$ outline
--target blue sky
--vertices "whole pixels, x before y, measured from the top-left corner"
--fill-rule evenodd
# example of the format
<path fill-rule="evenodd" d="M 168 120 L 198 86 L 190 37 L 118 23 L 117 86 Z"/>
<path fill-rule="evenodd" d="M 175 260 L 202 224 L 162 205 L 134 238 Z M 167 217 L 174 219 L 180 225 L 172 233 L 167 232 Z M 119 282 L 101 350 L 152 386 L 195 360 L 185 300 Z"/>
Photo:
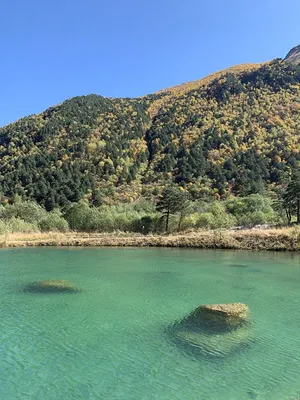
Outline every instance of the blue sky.
<path fill-rule="evenodd" d="M 112 0 L 108 1 L 92 0 L 53 0 L 47 2 L 35 0 L 10 0 L 1 2 L 0 46 L 1 52 L 0 73 L 1 79 L 0 126 L 27 115 L 39 112 L 72 96 L 94 93 L 110 96 L 138 96 L 181 83 L 200 78 L 208 74 L 235 64 L 250 62 L 259 62 L 279 57 L 284 57 L 290 48 L 300 43 L 300 0 L 207 0 L 154 0 L 150 1 L 134 0 Z"/>

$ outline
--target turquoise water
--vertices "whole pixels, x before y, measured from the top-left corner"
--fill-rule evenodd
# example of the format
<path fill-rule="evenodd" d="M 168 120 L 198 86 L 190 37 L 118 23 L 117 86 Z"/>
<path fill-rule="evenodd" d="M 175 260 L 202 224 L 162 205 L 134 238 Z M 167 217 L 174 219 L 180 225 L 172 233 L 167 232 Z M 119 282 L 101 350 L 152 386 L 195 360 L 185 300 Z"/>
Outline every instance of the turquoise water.
<path fill-rule="evenodd" d="M 1 292 L 0 321 L 0 399 L 8 400 L 27 399 L 33 400 L 70 399 L 146 400 L 150 399 L 167 400 L 230 400 L 256 399 L 279 400 L 300 398 L 300 254 L 288 254 L 162 249 L 39 249 L 0 250 L 0 288 Z M 174 340 L 172 326 L 186 316 L 197 306 L 204 303 L 220 303 L 243 301 L 250 306 L 252 323 L 246 336 L 241 338 L 241 347 L 217 341 L 218 353 L 211 348 L 200 349 Z M 41 294 L 25 293 L 21 290 L 26 283 L 47 279 L 67 279 L 83 289 L 80 294 Z"/>

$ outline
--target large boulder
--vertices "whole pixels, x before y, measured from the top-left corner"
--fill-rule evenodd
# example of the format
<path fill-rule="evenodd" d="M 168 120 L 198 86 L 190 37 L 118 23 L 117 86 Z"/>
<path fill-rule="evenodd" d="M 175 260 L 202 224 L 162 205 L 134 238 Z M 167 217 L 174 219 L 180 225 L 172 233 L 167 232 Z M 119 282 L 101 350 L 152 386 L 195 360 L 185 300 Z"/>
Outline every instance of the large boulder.
<path fill-rule="evenodd" d="M 207 315 L 214 315 L 220 317 L 220 316 L 226 318 L 232 319 L 239 318 L 243 318 L 243 319 L 248 317 L 249 309 L 247 305 L 243 303 L 230 303 L 226 304 L 220 304 L 206 305 L 202 305 L 196 309 L 201 311 L 207 313 Z"/>
<path fill-rule="evenodd" d="M 169 333 L 172 339 L 178 345 L 190 351 L 213 356 L 223 356 L 233 352 L 251 343 L 254 339 L 253 332 L 248 316 L 249 311 L 248 306 L 242 303 L 234 303 L 230 304 L 223 304 L 203 305 L 196 308 L 193 312 L 183 319 L 172 324 L 169 328 Z"/>
<path fill-rule="evenodd" d="M 208 327 L 217 328 L 217 327 L 221 328 L 222 326 L 232 329 L 244 325 L 248 321 L 249 309 L 247 305 L 243 303 L 230 303 L 228 304 L 223 304 L 201 305 L 190 314 L 189 318 L 190 322 L 203 325 L 204 324 Z"/>
<path fill-rule="evenodd" d="M 67 281 L 63 280 L 46 280 L 44 281 L 40 281 L 27 284 L 24 288 L 25 293 L 26 292 L 43 293 L 75 293 L 80 291 L 80 289 L 76 288 L 73 284 Z"/>

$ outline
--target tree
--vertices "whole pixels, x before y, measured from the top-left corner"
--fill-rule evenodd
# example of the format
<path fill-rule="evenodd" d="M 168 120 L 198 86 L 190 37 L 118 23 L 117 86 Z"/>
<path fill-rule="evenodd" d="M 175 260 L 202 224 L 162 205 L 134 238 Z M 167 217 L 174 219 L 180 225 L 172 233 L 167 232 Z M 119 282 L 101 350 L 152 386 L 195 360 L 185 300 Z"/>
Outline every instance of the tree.
<path fill-rule="evenodd" d="M 84 201 L 82 200 L 78 203 L 72 204 L 69 208 L 64 216 L 64 217 L 67 221 L 71 229 L 84 231 L 87 227 L 88 226 L 90 210 L 89 205 Z"/>
<path fill-rule="evenodd" d="M 275 211 L 282 217 L 285 216 L 287 221 L 288 226 L 289 225 L 291 224 L 292 216 L 294 214 L 295 210 L 295 204 L 284 198 L 287 189 L 281 186 L 275 189 L 275 198 L 273 201 L 272 206 Z"/>
<path fill-rule="evenodd" d="M 173 185 L 168 185 L 163 191 L 156 205 L 156 210 L 160 212 L 162 216 L 166 218 L 166 232 L 169 232 L 169 221 L 170 215 L 181 211 L 182 216 L 184 211 L 187 206 L 188 202 L 187 194 L 180 187 Z"/>
<path fill-rule="evenodd" d="M 296 211 L 297 224 L 300 224 L 300 174 L 298 174 L 300 173 L 294 174 L 283 196 L 284 206 L 285 204 L 286 209 L 291 210 L 293 210 L 294 207 Z"/>

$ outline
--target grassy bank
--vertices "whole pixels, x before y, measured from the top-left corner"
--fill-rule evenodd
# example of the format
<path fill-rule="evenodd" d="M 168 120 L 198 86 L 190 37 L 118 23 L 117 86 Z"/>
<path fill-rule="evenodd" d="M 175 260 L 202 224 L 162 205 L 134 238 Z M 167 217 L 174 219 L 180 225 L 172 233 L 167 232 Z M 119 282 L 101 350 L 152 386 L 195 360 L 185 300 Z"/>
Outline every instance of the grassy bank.
<path fill-rule="evenodd" d="M 93 247 L 97 246 L 114 247 L 177 247 L 207 249 L 225 249 L 248 250 L 293 251 L 300 251 L 300 229 L 296 228 L 282 228 L 280 229 L 254 230 L 228 231 L 222 230 L 190 232 L 173 235 L 150 235 L 144 236 L 137 234 L 116 233 L 112 234 L 104 234 L 73 232 L 67 232 L 61 233 L 57 232 L 37 233 L 13 233 L 0 236 L 0 242 L 2 247 L 22 247 L 45 246 L 74 246 Z"/>

